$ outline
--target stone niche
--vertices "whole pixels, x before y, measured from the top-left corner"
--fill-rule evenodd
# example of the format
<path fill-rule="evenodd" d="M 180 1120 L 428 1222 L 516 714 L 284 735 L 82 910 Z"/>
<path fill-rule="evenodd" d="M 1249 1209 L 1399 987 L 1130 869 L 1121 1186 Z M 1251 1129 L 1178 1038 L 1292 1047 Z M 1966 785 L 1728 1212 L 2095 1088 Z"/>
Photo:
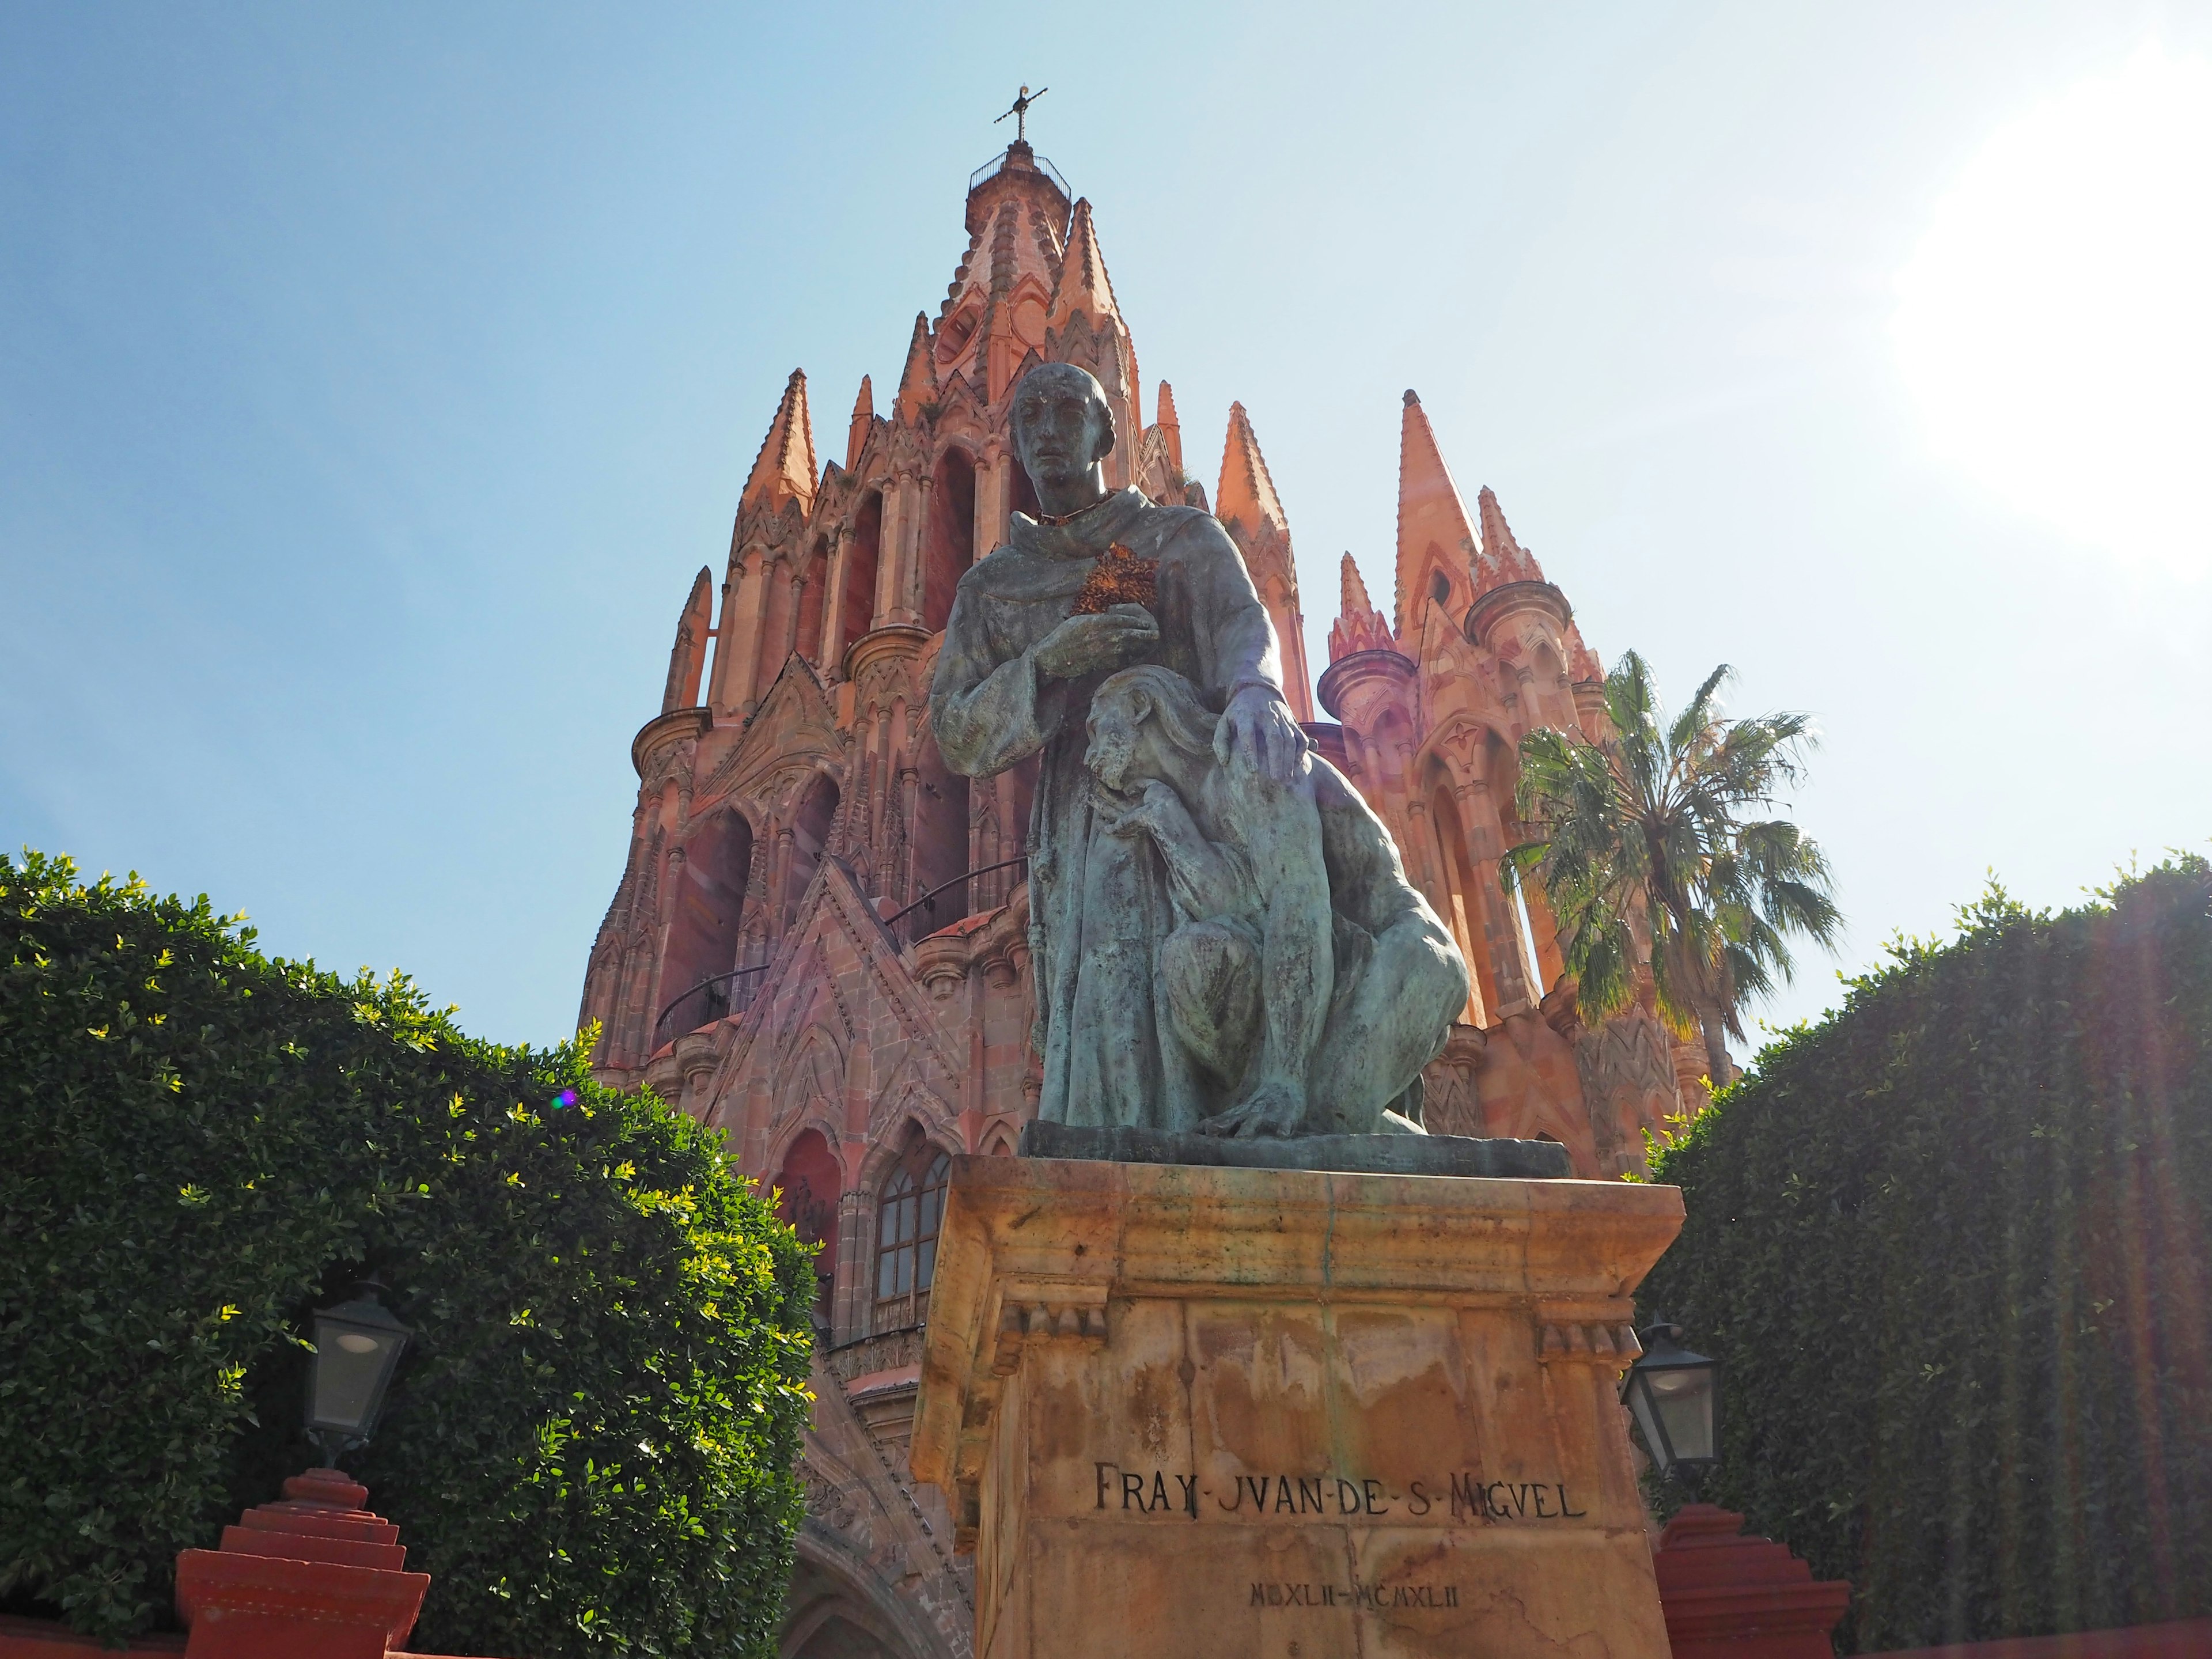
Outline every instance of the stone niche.
<path fill-rule="evenodd" d="M 1636 1184 L 974 1158 L 956 1160 L 929 1312 L 911 1458 L 915 1476 L 945 1489 L 963 1549 L 975 1552 L 979 1659 L 1370 1659 L 1395 1655 L 1666 1659 L 1668 1643 L 1616 1380 L 1638 1353 L 1629 1294 L 1682 1224 L 1676 1189 Z"/>

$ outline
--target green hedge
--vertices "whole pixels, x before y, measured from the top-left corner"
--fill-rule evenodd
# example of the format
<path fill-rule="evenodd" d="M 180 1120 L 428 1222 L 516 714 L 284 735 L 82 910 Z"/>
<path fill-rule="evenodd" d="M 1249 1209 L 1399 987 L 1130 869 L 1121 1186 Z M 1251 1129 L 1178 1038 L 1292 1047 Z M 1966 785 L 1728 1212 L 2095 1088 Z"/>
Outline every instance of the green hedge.
<path fill-rule="evenodd" d="M 1842 1638 L 1846 1652 L 2093 1628 L 2212 1613 L 2212 870 L 2192 856 L 2127 880 L 2075 912 L 2031 915 L 1996 890 L 1964 915 L 1954 943 L 1896 945 L 1889 966 L 1851 984 L 1842 1012 L 1785 1036 L 1656 1162 L 1655 1177 L 1683 1188 L 1688 1224 L 1638 1296 L 1642 1310 L 1680 1319 L 1691 1345 L 1725 1362 L 1723 1460 L 1705 1492 L 1856 1589 Z"/>
<path fill-rule="evenodd" d="M 266 957 L 206 902 L 155 898 L 138 883 L 78 885 L 68 863 L 30 854 L 0 872 L 0 1595 L 9 1610 L 58 1612 L 80 1630 L 110 1639 L 170 1621 L 174 1553 L 213 1544 L 238 1509 L 276 1497 L 282 1477 L 315 1460 L 300 1428 L 309 1310 L 370 1273 L 416 1336 L 375 1442 L 348 1461 L 434 1583 L 413 1644 L 432 1650 L 525 1655 L 772 1651 L 802 1498 L 791 1471 L 805 1416 L 812 1274 L 806 1251 L 722 1162 L 718 1139 L 647 1096 L 618 1097 L 591 1083 L 577 1046 L 541 1054 L 469 1040 L 402 979 L 353 981 Z"/>

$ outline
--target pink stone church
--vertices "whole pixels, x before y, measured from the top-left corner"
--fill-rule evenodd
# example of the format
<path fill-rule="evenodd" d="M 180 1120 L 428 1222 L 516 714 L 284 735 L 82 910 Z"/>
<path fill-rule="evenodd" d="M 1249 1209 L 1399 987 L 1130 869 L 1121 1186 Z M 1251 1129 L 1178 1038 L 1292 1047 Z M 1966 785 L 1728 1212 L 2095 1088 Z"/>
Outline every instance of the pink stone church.
<path fill-rule="evenodd" d="M 600 1025 L 596 1070 L 618 1086 L 643 1082 L 727 1136 L 744 1170 L 779 1188 L 785 1214 L 821 1249 L 817 1403 L 803 1466 L 809 1510 L 781 1650 L 787 1659 L 969 1659 L 972 1577 L 935 1491 L 911 1482 L 905 1452 L 949 1156 L 1012 1153 L 1036 1101 L 1024 855 L 1032 769 L 972 781 L 946 770 L 930 734 L 927 691 L 957 579 L 1035 500 L 1010 441 L 1012 390 L 1036 362 L 1077 363 L 1104 385 L 1119 432 L 1107 479 L 1162 501 L 1212 507 L 1240 549 L 1280 638 L 1290 702 L 1316 745 L 1364 792 L 1475 970 L 1475 990 L 1424 1085 L 1432 1132 L 1557 1139 L 1589 1176 L 1639 1169 L 1646 1129 L 1704 1102 L 1702 1052 L 1676 1044 L 1645 1009 L 1584 1029 L 1540 898 L 1508 896 L 1497 877 L 1512 823 L 1517 739 L 1540 725 L 1602 736 L 1601 671 L 1563 594 L 1516 539 L 1487 488 L 1469 509 L 1413 392 L 1405 393 L 1391 609 L 1377 610 L 1348 554 L 1327 670 L 1310 679 L 1289 524 L 1244 408 L 1232 404 L 1214 495 L 1188 472 L 1172 392 L 1160 381 L 1147 423 L 1133 338 L 1110 283 L 1091 206 L 1020 141 L 969 181 L 965 246 L 936 317 L 917 315 L 893 398 L 881 414 L 864 378 L 838 459 L 818 462 L 804 374 L 793 373 L 741 493 L 718 603 L 711 568 L 699 570 L 679 619 L 661 708 L 631 744 L 640 784 L 622 878 L 590 955 L 580 1018 Z"/>

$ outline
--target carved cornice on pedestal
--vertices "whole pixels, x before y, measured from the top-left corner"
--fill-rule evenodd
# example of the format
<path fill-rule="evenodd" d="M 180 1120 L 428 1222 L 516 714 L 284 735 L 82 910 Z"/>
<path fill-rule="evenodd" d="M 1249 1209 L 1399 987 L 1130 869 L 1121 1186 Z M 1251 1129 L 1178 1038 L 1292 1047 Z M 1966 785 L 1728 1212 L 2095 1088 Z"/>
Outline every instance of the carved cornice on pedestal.
<path fill-rule="evenodd" d="M 1626 1323 L 1580 1322 L 1547 1322 L 1541 1328 L 1538 1352 L 1539 1360 L 1544 1364 L 1574 1363 L 1595 1364 L 1616 1373 L 1632 1364 L 1644 1351 L 1633 1328 Z"/>

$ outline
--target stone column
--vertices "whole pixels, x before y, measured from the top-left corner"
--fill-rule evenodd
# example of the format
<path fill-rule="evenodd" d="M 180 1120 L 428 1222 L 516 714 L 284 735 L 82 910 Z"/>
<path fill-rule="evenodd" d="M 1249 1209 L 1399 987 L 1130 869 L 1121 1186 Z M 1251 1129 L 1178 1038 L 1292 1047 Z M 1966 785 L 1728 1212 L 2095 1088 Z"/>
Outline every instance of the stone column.
<path fill-rule="evenodd" d="M 904 586 L 906 615 L 900 620 L 918 623 L 923 615 L 927 564 L 931 551 L 932 517 L 935 482 L 934 474 L 924 474 L 916 478 L 914 532 L 912 537 L 912 556 L 907 569 Z"/>
<path fill-rule="evenodd" d="M 874 1195 L 857 1190 L 843 1193 L 839 1200 L 838 1249 L 832 1300 L 832 1346 L 854 1341 L 866 1334 L 867 1252 L 874 1234 Z"/>
<path fill-rule="evenodd" d="M 973 556 L 979 562 L 999 545 L 1006 531 L 1009 473 L 1006 454 L 996 438 L 988 441 L 976 467 Z"/>
<path fill-rule="evenodd" d="M 912 471 L 899 474 L 893 489 L 885 492 L 882 552 L 879 556 L 878 613 L 875 626 L 889 623 L 914 623 L 919 621 L 917 562 L 924 528 L 921 509 L 926 501 L 926 493 Z"/>
<path fill-rule="evenodd" d="M 1619 1182 L 1359 1176 L 1307 1171 L 975 1157 L 955 1160 L 927 1329 L 910 1459 L 915 1475 L 945 1492 L 958 1551 L 975 1553 L 977 1659 L 1667 1659 L 1668 1638 L 1616 1379 L 1638 1354 L 1630 1294 L 1682 1224 L 1679 1190 Z"/>
<path fill-rule="evenodd" d="M 778 828 L 775 838 L 773 883 L 768 898 L 776 937 L 780 938 L 789 927 L 793 920 L 793 896 L 790 890 L 795 847 L 794 831 L 789 824 Z"/>
<path fill-rule="evenodd" d="M 848 526 L 842 524 L 836 528 L 831 552 L 829 580 L 825 586 L 822 668 L 825 680 L 834 679 L 840 673 L 843 650 L 848 642 L 842 632 L 843 611 L 848 579 L 847 566 L 851 538 Z"/>
<path fill-rule="evenodd" d="M 876 577 L 876 591 L 871 624 L 872 629 L 901 619 L 896 613 L 900 607 L 901 583 L 908 514 L 907 507 L 912 480 L 910 474 L 901 474 L 882 492 Z"/>

